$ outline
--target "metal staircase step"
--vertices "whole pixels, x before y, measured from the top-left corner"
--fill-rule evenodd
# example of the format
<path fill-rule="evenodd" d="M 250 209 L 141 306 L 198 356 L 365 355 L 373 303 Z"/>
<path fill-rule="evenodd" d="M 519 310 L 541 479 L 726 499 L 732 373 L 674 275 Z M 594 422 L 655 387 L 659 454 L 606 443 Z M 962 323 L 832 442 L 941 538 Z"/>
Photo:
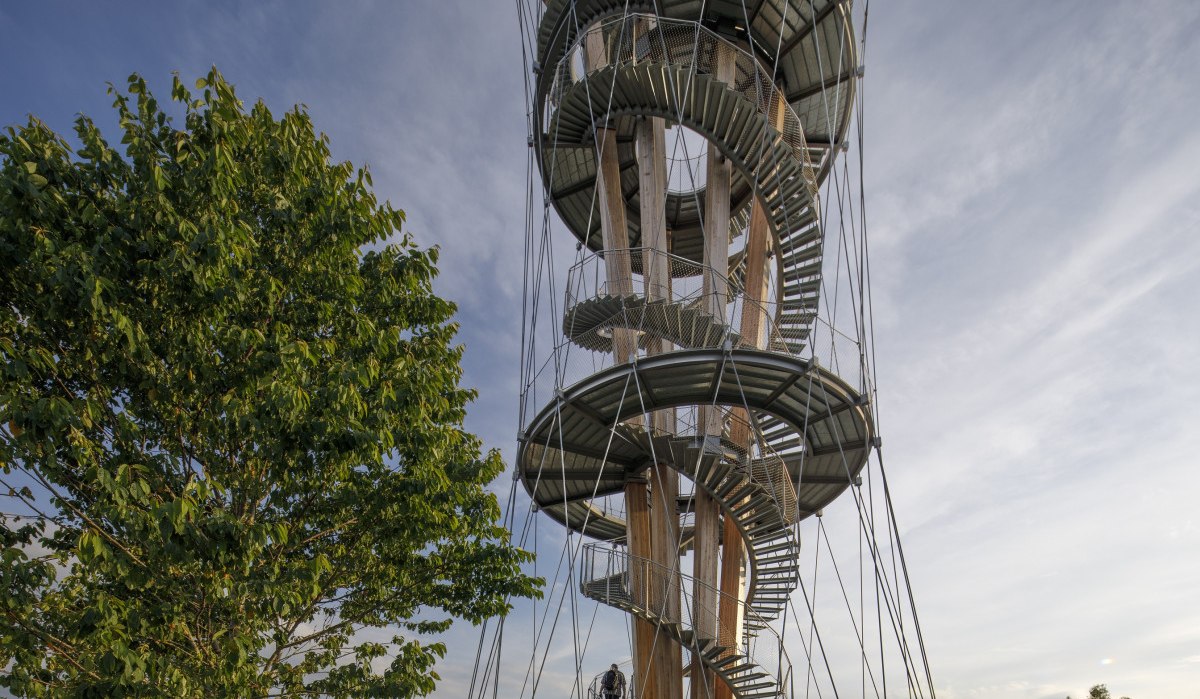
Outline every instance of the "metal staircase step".
<path fill-rule="evenodd" d="M 730 671 L 727 669 L 733 667 L 745 660 L 745 656 L 735 653 L 726 657 L 717 659 L 712 663 L 713 667 L 719 669 L 727 674 Z"/>
<path fill-rule="evenodd" d="M 736 683 L 739 693 L 752 692 L 756 690 L 761 690 L 770 687 L 777 687 L 777 683 L 773 681 L 769 681 L 767 682 L 762 682 L 750 684 L 746 684 Z"/>
<path fill-rule="evenodd" d="M 770 677 L 769 673 L 759 671 L 740 675 L 737 678 L 738 681 L 747 681 L 759 679 L 766 677 Z"/>
<path fill-rule="evenodd" d="M 736 476 L 732 478 L 726 478 L 723 484 L 718 488 L 713 493 L 716 498 L 730 502 L 736 502 L 729 497 L 730 493 L 737 489 L 745 484 L 745 480 L 741 476 Z"/>
<path fill-rule="evenodd" d="M 759 489 L 747 478 L 743 477 L 738 481 L 737 485 L 742 487 L 741 491 L 731 487 L 725 494 L 725 499 L 730 502 L 737 503 L 756 494 Z"/>
<path fill-rule="evenodd" d="M 766 506 L 772 501 L 770 497 L 760 494 L 756 494 L 749 499 L 749 501 L 733 510 L 734 516 L 740 518 L 747 513 Z"/>

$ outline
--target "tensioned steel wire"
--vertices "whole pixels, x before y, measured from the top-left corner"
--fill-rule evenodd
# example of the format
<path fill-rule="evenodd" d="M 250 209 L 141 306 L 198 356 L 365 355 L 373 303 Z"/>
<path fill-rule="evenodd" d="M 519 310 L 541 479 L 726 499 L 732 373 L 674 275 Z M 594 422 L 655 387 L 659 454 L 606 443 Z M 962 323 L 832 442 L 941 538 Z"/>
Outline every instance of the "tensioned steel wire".
<path fill-rule="evenodd" d="M 558 325 L 555 318 L 562 318 L 573 310 L 584 310 L 577 308 L 580 304 L 572 305 L 572 300 L 568 295 L 559 313 L 557 295 L 554 290 L 558 284 L 554 261 L 554 245 L 551 235 L 551 214 L 556 205 L 553 199 L 555 177 L 560 160 L 557 156 L 553 158 L 547 158 L 544 144 L 547 135 L 552 141 L 557 138 L 562 124 L 551 117 L 549 124 L 552 128 L 552 134 L 545 134 L 537 127 L 550 112 L 544 105 L 539 104 L 536 93 L 542 89 L 536 84 L 532 85 L 528 75 L 551 69 L 548 64 L 536 65 L 537 70 L 526 70 L 526 90 L 530 105 L 530 132 L 531 156 L 529 160 L 531 172 L 533 165 L 537 165 L 542 173 L 540 187 L 534 187 L 532 171 L 529 180 L 530 184 L 527 202 L 527 212 L 532 220 L 536 206 L 534 196 L 538 189 L 542 198 L 540 230 L 535 234 L 535 225 L 531 219 L 527 228 L 526 245 L 525 291 L 523 299 L 522 367 L 521 380 L 523 396 L 519 413 L 519 426 L 523 431 L 530 422 L 530 408 L 535 409 L 552 395 L 560 395 L 566 386 L 571 384 L 572 378 L 581 378 L 613 370 L 612 362 L 604 352 L 606 340 L 610 342 L 614 331 L 627 329 L 637 333 L 643 338 L 652 336 L 671 340 L 672 344 L 666 347 L 668 352 L 675 351 L 685 354 L 691 351 L 687 345 L 703 345 L 716 344 L 721 335 L 711 336 L 703 327 L 725 326 L 723 339 L 727 342 L 737 335 L 731 330 L 739 313 L 731 311 L 726 319 L 715 318 L 699 319 L 693 314 L 686 317 L 690 325 L 683 323 L 685 307 L 689 300 L 680 295 L 670 299 L 671 303 L 676 304 L 675 309 L 665 314 L 657 309 L 651 309 L 645 304 L 634 299 L 608 307 L 612 314 L 606 317 L 594 317 L 590 318 L 591 326 L 585 331 L 591 334 L 586 338 L 574 338 L 583 340 L 584 344 L 573 348 L 570 339 L 553 341 L 543 361 L 538 359 L 540 345 L 538 339 L 539 327 L 544 327 L 547 323 L 553 326 Z M 857 279 L 851 278 L 847 280 L 848 293 L 851 300 L 848 305 L 854 313 L 853 332 L 847 333 L 837 329 L 841 290 L 841 275 L 834 275 L 833 293 L 811 294 L 811 300 L 822 299 L 827 307 L 831 306 L 833 310 L 827 310 L 828 320 L 821 319 L 815 308 L 810 318 L 805 319 L 804 312 L 799 316 L 804 323 L 816 323 L 815 327 L 822 325 L 829 330 L 830 342 L 828 353 L 830 358 L 829 366 L 835 370 L 841 368 L 840 354 L 835 345 L 839 337 L 857 346 L 855 354 L 857 358 L 857 379 L 854 383 L 858 385 L 863 394 L 873 397 L 875 392 L 871 368 L 873 357 L 867 359 L 863 346 L 868 324 L 872 321 L 868 317 L 869 309 L 864 299 L 867 295 L 865 274 L 866 269 L 865 218 L 860 204 L 859 215 L 863 217 L 864 223 L 857 231 L 862 241 L 856 234 L 853 226 L 847 231 L 844 220 L 840 222 L 839 235 L 835 238 L 839 243 L 836 256 L 829 261 L 850 270 L 856 263 L 858 267 Z M 823 458 L 827 461 L 832 457 L 815 457 L 810 455 L 807 445 L 811 430 L 814 437 L 820 434 L 833 435 L 832 445 L 823 448 L 835 458 L 840 460 L 847 482 L 851 483 L 861 467 L 851 463 L 846 453 L 844 440 L 841 435 L 842 425 L 839 418 L 835 419 L 830 407 L 830 415 L 817 418 L 807 409 L 800 424 L 792 425 L 797 429 L 798 439 L 789 439 L 787 425 L 768 413 L 763 413 L 748 402 L 744 393 L 739 401 L 730 396 L 719 399 L 720 386 L 714 382 L 712 395 L 703 404 L 715 408 L 720 408 L 732 399 L 734 404 L 741 404 L 750 423 L 749 430 L 753 436 L 749 451 L 745 458 L 751 458 L 749 452 L 756 452 L 762 454 L 792 454 L 799 460 L 799 482 L 804 482 L 805 466 L 814 460 Z M 827 266 L 818 247 L 813 247 L 811 242 L 797 242 L 815 240 L 819 245 L 820 239 L 819 231 L 826 226 L 832 211 L 828 208 L 820 208 L 816 206 L 816 196 L 811 198 L 811 207 L 814 213 L 811 224 L 804 224 L 815 233 L 805 233 L 806 238 L 800 239 L 784 236 L 780 239 L 778 228 L 776 230 L 776 243 L 774 253 L 778 271 L 772 282 L 778 293 L 786 297 L 786 293 L 809 293 L 802 290 L 810 287 L 817 290 L 825 281 L 825 276 L 820 274 L 820 268 Z M 583 667 L 591 638 L 598 605 L 592 608 L 592 620 L 585 624 L 580 623 L 580 610 L 574 595 L 568 596 L 568 589 L 564 588 L 557 596 L 557 609 L 551 614 L 551 607 L 555 606 L 553 596 L 548 600 L 540 616 L 539 630 L 535 635 L 533 646 L 535 654 L 542 656 L 535 671 L 532 657 L 526 677 L 527 687 L 531 685 L 536 688 L 539 684 L 548 659 L 554 632 L 562 618 L 564 608 L 569 610 L 574 661 L 575 681 L 573 692 L 581 696 L 584 690 Z M 547 433 L 547 437 L 553 437 L 558 440 L 558 456 L 553 455 L 547 449 L 541 452 L 540 461 L 544 463 L 547 458 L 555 458 L 559 459 L 558 470 L 558 497 L 561 502 L 564 522 L 570 525 L 560 552 L 556 575 L 560 576 L 565 575 L 568 582 L 567 588 L 571 588 L 576 575 L 575 563 L 585 560 L 580 558 L 583 553 L 583 535 L 576 542 L 573 530 L 584 532 L 588 530 L 590 520 L 594 515 L 608 517 L 603 510 L 595 510 L 590 507 L 583 511 L 575 525 L 571 525 L 573 501 L 568 498 L 568 486 L 566 458 L 567 448 L 563 414 L 558 412 L 562 404 L 556 404 L 554 408 L 554 419 L 550 424 L 557 424 L 557 428 Z M 831 136 L 820 167 L 821 173 L 833 175 L 826 180 L 826 185 L 836 190 L 839 221 L 848 215 L 853 219 L 854 209 L 852 201 L 843 207 L 844 193 L 849 191 L 849 173 L 845 170 L 838 172 L 831 166 L 837 148 L 841 145 L 835 129 L 829 129 Z M 541 3 L 532 3 L 525 0 L 518 0 L 517 4 L 523 39 L 523 51 L 527 68 L 534 66 L 530 55 L 536 55 L 538 40 L 536 27 L 543 24 L 545 16 Z M 691 48 L 692 57 L 689 70 L 683 73 L 665 72 L 665 78 L 669 88 L 685 94 L 695 90 L 700 83 L 699 56 L 700 41 L 694 40 Z M 624 396 L 630 385 L 635 386 L 632 398 L 637 408 L 634 413 L 642 415 L 644 420 L 648 420 L 651 413 L 659 408 L 647 401 L 653 390 L 653 383 L 644 385 L 642 377 L 639 373 L 635 372 L 627 376 L 620 403 L 624 405 Z M 499 658 L 503 648 L 500 638 L 502 634 L 503 623 L 497 625 L 490 648 L 483 679 L 479 685 L 481 687 L 479 696 L 483 696 L 483 687 L 491 679 L 492 695 L 495 697 L 499 683 Z M 603 114 L 611 113 L 614 97 L 617 90 L 616 79 L 602 86 L 606 88 L 600 95 L 593 95 L 591 80 L 583 80 L 588 114 L 595 114 L 594 105 L 599 102 L 593 98 L 599 97 L 605 105 Z M 576 35 L 582 36 L 592 27 L 599 26 L 595 17 L 580 17 L 578 11 L 581 5 L 586 4 L 588 0 L 579 0 L 579 2 L 560 3 L 567 7 L 574 23 Z M 792 9 L 793 3 L 785 1 L 782 6 L 786 12 L 780 17 L 779 29 L 776 33 L 773 61 L 774 65 L 768 74 L 777 75 L 779 70 L 779 62 L 784 44 L 784 27 L 787 23 L 786 11 Z M 859 512 L 861 532 L 869 532 L 872 537 L 875 528 L 874 503 L 872 498 L 869 518 L 864 519 L 866 510 L 864 503 L 857 493 L 858 485 L 851 485 L 850 490 L 855 493 L 856 508 Z M 619 410 L 611 416 L 612 423 L 606 442 L 600 452 L 599 463 L 607 463 L 618 434 L 617 427 L 624 417 Z M 681 426 L 686 431 L 699 432 L 701 426 L 697 418 L 696 408 L 683 408 L 674 421 L 677 431 Z M 599 136 L 601 129 L 592 115 L 590 132 L 584 134 L 589 138 L 598 167 L 605 148 L 609 146 Z M 770 494 L 770 499 L 778 504 L 787 500 L 786 494 L 787 488 L 780 490 L 780 483 L 771 478 L 767 468 L 756 480 L 764 483 Z M 535 548 L 541 544 L 536 533 L 539 518 L 535 517 L 536 508 L 531 507 L 527 512 L 519 540 L 524 543 L 528 541 L 530 529 L 534 531 L 533 539 Z M 825 92 L 831 84 L 837 86 L 839 98 L 846 96 L 841 87 L 844 82 L 853 84 L 853 80 L 847 80 L 840 75 L 835 83 L 821 76 L 818 93 L 822 95 L 822 104 L 826 109 L 826 122 L 832 121 L 828 116 L 829 100 L 825 99 Z M 598 469 L 592 478 L 578 482 L 590 487 L 590 493 L 585 492 L 582 500 L 590 502 L 599 494 L 603 469 Z M 786 185 L 779 176 L 780 170 L 775 168 L 768 171 L 775 176 L 775 181 L 769 185 L 758 180 L 762 170 L 754 169 L 751 178 L 755 192 L 761 187 L 772 186 L 778 190 Z M 704 213 L 699 202 L 699 188 L 695 174 L 689 171 L 687 175 L 692 186 L 690 192 L 681 193 L 692 198 L 701 226 Z M 822 404 L 830 405 L 827 394 L 829 386 L 819 381 L 814 384 L 810 379 L 809 385 L 817 388 L 816 394 L 810 388 L 805 401 L 820 397 Z M 675 123 L 684 123 L 683 100 L 678 98 L 669 111 L 659 113 Z M 752 15 L 745 1 L 740 6 L 742 20 L 749 26 L 754 22 L 766 3 L 757 3 Z M 877 592 L 882 588 L 887 588 L 882 596 L 889 602 L 884 606 L 890 606 L 892 601 L 899 602 L 891 592 L 898 591 L 898 587 L 885 580 L 881 582 L 877 580 L 876 587 Z M 629 9 L 631 2 L 625 2 L 621 12 L 622 22 L 618 37 L 630 35 L 624 31 L 632 26 Z M 596 213 L 596 202 L 594 198 L 588 206 L 583 225 L 584 230 L 589 231 L 593 229 Z M 542 482 L 542 467 L 538 467 L 534 478 L 523 482 L 531 494 L 538 493 Z M 795 676 L 789 671 L 781 669 L 775 673 L 780 687 L 791 687 Z M 789 210 L 792 205 L 784 198 L 778 204 L 781 213 L 778 222 L 786 222 L 795 220 Z M 851 611 L 851 624 L 854 628 L 861 654 L 865 656 L 863 636 L 861 629 L 866 628 L 860 623 L 855 623 L 853 611 Z M 652 461 L 658 461 L 663 454 L 658 453 L 662 445 L 647 437 L 647 450 Z M 660 31 L 649 35 L 660 42 L 662 54 L 670 54 L 670 48 L 667 44 L 667 32 Z M 583 316 L 577 315 L 567 316 L 561 326 L 569 335 Z M 813 34 L 817 33 L 818 16 L 816 0 L 808 0 L 808 6 L 813 25 Z M 676 147 L 684 149 L 684 159 L 680 162 L 680 166 L 693 162 L 686 140 L 676 140 Z M 729 363 L 729 373 L 735 377 L 735 382 L 740 384 L 739 364 L 740 358 Z M 811 358 L 815 360 L 817 351 L 816 340 L 814 336 L 803 351 Z M 773 312 L 769 310 L 764 315 L 769 318 L 765 332 L 769 338 L 774 333 L 771 328 L 774 324 Z M 665 574 L 671 576 L 679 576 L 679 559 L 676 558 Z M 782 350 L 788 346 L 786 342 L 774 342 L 767 340 L 762 343 L 769 348 L 776 347 Z M 577 264 L 586 260 L 588 254 L 582 245 L 577 251 L 576 260 Z M 816 50 L 816 63 L 821 64 L 821 44 L 814 39 L 813 44 Z M 868 548 L 876 561 L 880 560 L 878 548 L 872 541 Z M 677 546 L 684 543 L 684 527 L 680 526 L 677 533 Z M 889 516 L 893 523 L 888 529 L 889 539 L 898 534 L 893 518 Z M 664 627 L 660 626 L 655 631 L 655 643 L 660 642 Z M 728 276 L 735 282 L 741 278 L 735 267 Z M 477 653 L 482 657 L 485 646 L 482 633 Z M 517 488 L 513 488 L 510 500 L 510 508 L 516 507 L 515 497 Z M 783 635 L 779 635 L 778 647 L 781 656 L 784 652 Z M 794 266 L 798 258 L 800 267 L 786 267 L 782 261 L 791 260 Z M 758 642 L 747 636 L 746 649 Z M 892 570 L 891 581 L 898 581 L 897 570 Z M 827 537 L 825 539 L 829 555 L 834 556 Z M 801 151 L 806 159 L 809 154 L 809 150 L 806 145 Z M 845 59 L 845 51 L 838 51 L 838 60 Z M 799 301 L 800 305 L 792 307 L 803 309 L 808 301 Z M 782 312 L 785 301 L 778 301 L 780 308 L 775 313 Z M 691 469 L 698 473 L 700 466 L 700 460 Z M 601 297 L 597 284 L 597 291 L 592 293 L 593 298 Z M 833 10 L 825 9 L 825 17 L 834 10 L 841 11 L 837 6 Z M 875 563 L 876 577 L 880 578 L 879 565 Z M 671 503 L 659 502 L 659 507 L 670 507 Z M 864 693 L 866 688 L 867 667 L 864 671 Z M 812 279 L 815 281 L 797 283 L 797 279 Z M 880 638 L 881 659 L 883 654 L 882 632 Z M 878 444 L 874 443 L 875 448 L 868 453 L 878 453 Z M 865 620 L 860 604 L 859 620 Z M 828 667 L 828 658 L 825 662 L 832 682 L 832 671 Z M 589 233 L 583 239 L 584 243 L 591 242 Z M 764 436 L 768 428 L 773 437 L 768 438 Z M 602 126 L 608 127 L 609 123 L 606 116 Z M 809 604 L 809 616 L 813 617 L 813 609 Z M 774 463 L 771 459 L 763 458 L 764 463 Z M 535 651 L 544 644 L 544 650 L 539 653 Z M 799 620 L 799 615 L 791 614 L 792 619 Z M 662 4 L 669 7 L 672 3 L 667 0 Z M 561 570 L 565 564 L 569 569 L 565 573 Z M 669 267 L 669 274 L 679 271 Z M 568 288 L 574 288 L 570 283 L 570 277 L 568 274 Z M 861 105 L 858 105 L 860 121 L 861 124 Z M 871 482 L 870 473 L 868 469 L 868 486 Z M 906 586 L 911 601 L 911 588 Z M 753 555 L 752 547 L 747 546 L 747 550 Z M 588 296 L 587 291 L 579 294 L 579 296 Z M 799 534 L 799 524 L 793 526 Z M 587 627 L 581 638 L 581 628 Z M 697 28 L 693 36 L 700 36 Z M 581 584 L 586 582 L 586 578 L 580 578 Z M 895 548 L 889 545 L 889 549 L 895 553 Z M 812 653 L 806 652 L 812 662 Z M 741 259 L 741 265 L 745 263 L 744 255 Z M 783 632 L 786 633 L 787 624 L 785 622 Z M 798 133 L 803 139 L 803 129 Z M 702 336 L 706 339 L 700 341 L 696 339 Z M 753 70 L 758 71 L 757 61 Z M 694 580 L 685 584 L 695 585 Z M 846 586 L 842 585 L 844 597 Z M 755 46 L 752 38 L 749 45 Z M 738 232 L 735 227 L 731 235 Z M 548 291 L 550 298 L 544 299 Z M 762 405 L 769 406 L 770 400 Z M 672 88 L 673 81 L 679 81 Z M 700 459 L 701 454 L 697 454 L 695 458 Z M 477 658 L 478 665 L 483 659 Z M 610 337 L 604 338 L 606 331 Z M 724 421 L 728 423 L 728 413 Z M 776 446 L 785 451 L 777 451 Z M 693 493 L 697 492 L 698 488 L 693 488 Z M 698 646 L 694 646 L 692 650 L 698 650 Z M 686 606 L 687 596 L 683 597 Z M 833 6 L 843 4 L 835 2 Z M 883 623 L 881 614 L 879 623 Z M 673 642 L 680 642 L 677 637 Z M 682 279 L 684 273 L 679 272 Z M 559 4 L 552 1 L 551 5 Z M 510 517 L 509 522 L 515 523 Z M 792 505 L 782 505 L 786 508 Z M 767 51 L 768 56 L 773 52 Z M 847 187 L 842 186 L 843 181 Z M 889 514 L 891 510 L 889 501 Z M 845 37 L 839 37 L 844 41 Z M 819 547 L 816 553 L 820 553 Z"/>
<path fill-rule="evenodd" d="M 846 244 L 845 224 L 846 216 L 840 214 L 839 219 L 842 223 L 840 234 L 840 242 L 845 251 L 847 269 L 851 269 L 850 252 L 850 245 Z M 869 382 L 869 377 L 864 364 L 863 379 L 864 388 Z M 835 310 L 838 303 L 838 294 L 835 286 L 835 291 L 833 295 L 833 306 Z M 840 190 L 840 178 L 832 178 L 833 184 L 832 186 Z M 839 196 L 835 199 L 839 202 L 839 210 L 846 199 L 841 196 L 839 191 Z M 830 354 L 832 354 L 836 363 L 835 347 L 830 347 Z M 863 277 L 861 273 L 859 276 L 859 288 L 862 288 Z M 862 324 L 856 321 L 856 328 L 862 328 Z M 833 333 L 830 333 L 830 343 L 834 340 Z M 822 294 L 826 299 L 830 299 L 830 294 Z M 829 316 L 836 317 L 836 311 L 833 311 Z M 866 670 L 864 669 L 864 693 L 865 691 L 865 680 Z M 863 337 L 862 331 L 859 331 L 859 337 Z M 853 224 L 853 215 L 851 214 L 851 221 Z M 820 542 L 820 534 L 818 534 L 818 542 Z M 862 352 L 859 352 L 859 357 L 862 357 Z M 832 551 L 830 551 L 830 557 L 832 557 Z M 823 531 L 823 520 L 821 524 Z M 853 293 L 853 286 L 850 291 Z M 867 667 L 864 661 L 864 668 Z M 839 574 L 839 584 L 840 582 L 840 572 Z M 860 634 L 857 634 L 860 640 Z M 817 59 L 820 60 L 820 55 Z M 832 329 L 832 324 L 829 328 Z M 859 363 L 862 364 L 862 359 Z M 841 588 L 844 589 L 844 584 Z"/>
<path fill-rule="evenodd" d="M 862 355 L 864 382 L 874 396 L 875 390 L 874 383 L 869 379 L 874 373 L 866 367 L 874 364 L 874 343 L 869 341 L 867 324 L 873 322 L 870 312 L 869 281 L 869 259 L 867 255 L 867 243 L 865 217 L 865 197 L 863 193 L 861 164 L 862 152 L 862 103 L 856 104 L 859 142 L 859 218 L 859 230 L 861 245 L 861 254 L 858 267 L 859 277 L 859 304 L 858 325 L 861 337 L 865 339 Z M 898 584 L 903 581 L 907 599 L 914 623 L 918 628 L 918 643 L 920 647 L 922 670 L 931 697 L 934 693 L 928 662 L 916 617 L 916 611 L 911 592 L 911 588 L 906 569 L 902 578 L 893 566 L 892 579 Z M 895 545 L 891 547 L 893 564 L 898 548 L 903 562 L 903 553 L 898 536 L 898 527 L 894 519 L 894 512 L 889 508 L 888 518 L 889 522 L 888 531 L 889 542 L 895 540 Z M 874 518 L 873 514 L 863 522 L 871 530 L 871 541 L 874 541 Z M 900 635 L 903 639 L 903 621 L 902 617 L 895 621 L 900 629 Z M 918 682 L 915 686 L 910 676 L 910 684 L 918 694 L 922 693 Z M 875 450 L 880 469 L 882 469 L 882 454 Z M 899 606 L 899 600 L 890 595 L 894 601 L 888 604 Z M 855 218 L 850 215 L 849 219 L 852 226 Z M 864 48 L 862 52 L 865 56 L 865 32 L 863 42 Z M 865 350 L 870 347 L 870 356 Z M 916 668 L 912 666 L 911 671 L 915 672 Z"/>

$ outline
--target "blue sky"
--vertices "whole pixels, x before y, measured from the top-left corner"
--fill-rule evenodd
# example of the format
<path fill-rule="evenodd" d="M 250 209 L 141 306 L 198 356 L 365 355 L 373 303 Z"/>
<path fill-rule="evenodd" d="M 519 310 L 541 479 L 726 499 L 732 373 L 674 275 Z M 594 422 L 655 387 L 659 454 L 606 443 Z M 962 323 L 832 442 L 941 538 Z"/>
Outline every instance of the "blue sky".
<path fill-rule="evenodd" d="M 872 6 L 866 54 L 866 197 L 872 244 L 881 424 L 887 463 L 939 696 L 1037 699 L 1081 695 L 1097 681 L 1135 699 L 1195 698 L 1200 681 L 1200 469 L 1196 468 L 1200 413 L 1200 320 L 1194 294 L 1200 278 L 1200 39 L 1200 4 L 1186 0 L 1127 3 L 1064 0 L 997 3 L 900 0 Z M 521 58 L 515 2 L 389 2 L 0 3 L 0 126 L 20 122 L 31 112 L 64 133 L 80 111 L 113 130 L 105 85 L 138 70 L 165 96 L 174 70 L 191 80 L 216 64 L 248 100 L 260 96 L 276 111 L 304 102 L 338 157 L 371 165 L 378 194 L 404 209 L 418 241 L 442 246 L 440 292 L 459 303 L 467 383 L 480 389 L 468 426 L 511 459 L 515 441 L 526 152 Z M 474 633 L 466 628 L 452 634 L 440 697 L 462 696 L 473 664 Z"/>

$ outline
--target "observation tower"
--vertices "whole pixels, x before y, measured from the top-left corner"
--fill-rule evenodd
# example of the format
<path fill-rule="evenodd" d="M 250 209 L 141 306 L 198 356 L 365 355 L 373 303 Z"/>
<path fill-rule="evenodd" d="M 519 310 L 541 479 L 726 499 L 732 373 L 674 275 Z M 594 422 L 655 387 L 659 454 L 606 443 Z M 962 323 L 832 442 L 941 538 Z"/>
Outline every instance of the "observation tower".
<path fill-rule="evenodd" d="M 531 515 L 565 527 L 568 580 L 578 594 L 629 615 L 630 693 L 640 699 L 761 699 L 792 696 L 795 674 L 778 624 L 800 583 L 800 525 L 861 484 L 861 474 L 879 445 L 873 416 L 863 272 L 866 247 L 846 231 L 844 206 L 835 219 L 846 246 L 830 256 L 821 192 L 844 158 L 853 130 L 860 59 L 849 3 L 826 0 L 629 0 L 520 0 L 527 55 L 531 184 L 520 427 L 514 477 L 531 502 Z M 584 676 L 573 695 L 586 697 Z"/>

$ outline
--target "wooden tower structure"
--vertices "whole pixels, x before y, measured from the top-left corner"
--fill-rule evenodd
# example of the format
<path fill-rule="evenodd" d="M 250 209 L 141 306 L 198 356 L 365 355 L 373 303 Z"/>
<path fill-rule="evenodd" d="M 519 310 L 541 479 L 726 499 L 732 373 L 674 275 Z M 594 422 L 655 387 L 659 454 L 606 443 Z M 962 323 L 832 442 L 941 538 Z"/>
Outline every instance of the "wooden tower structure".
<path fill-rule="evenodd" d="M 579 592 L 631 616 L 632 694 L 640 699 L 763 699 L 788 696 L 791 667 L 782 643 L 766 643 L 798 584 L 798 522 L 818 513 L 856 483 L 877 443 L 868 384 L 860 372 L 848 381 L 811 343 L 822 313 L 826 239 L 819 193 L 850 133 L 860 67 L 848 4 L 835 0 L 549 0 L 528 4 L 530 84 L 531 160 L 540 175 L 542 204 L 575 238 L 576 259 L 565 275 L 565 295 L 528 292 L 526 303 L 559 324 L 549 351 L 527 332 L 516 477 L 538 512 L 588 540 L 576 558 Z M 530 264 L 561 283 L 552 242 Z"/>

